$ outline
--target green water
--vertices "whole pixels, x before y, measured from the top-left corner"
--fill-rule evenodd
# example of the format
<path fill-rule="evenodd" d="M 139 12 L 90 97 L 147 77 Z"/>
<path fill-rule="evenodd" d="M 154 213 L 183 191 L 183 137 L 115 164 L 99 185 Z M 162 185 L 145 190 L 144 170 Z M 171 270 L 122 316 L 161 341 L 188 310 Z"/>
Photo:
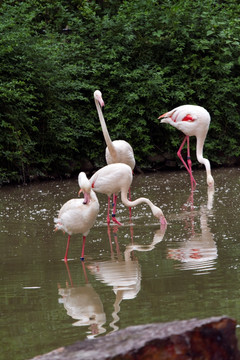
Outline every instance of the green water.
<path fill-rule="evenodd" d="M 239 221 L 240 205 L 240 168 L 214 170 L 215 193 L 208 192 L 204 171 L 195 171 L 194 175 L 198 184 L 193 196 L 193 204 L 190 200 L 190 184 L 187 171 L 147 174 L 135 176 L 132 188 L 132 199 L 142 196 L 150 198 L 157 206 L 161 207 L 168 222 L 167 229 L 161 228 L 146 204 L 132 208 L 132 218 L 130 223 L 128 209 L 119 203 L 117 207 L 117 217 L 123 224 L 122 228 L 112 225 L 108 228 L 106 222 L 107 196 L 99 195 L 100 213 L 94 226 L 87 237 L 84 264 L 80 261 L 82 240 L 80 235 L 73 235 L 70 245 L 68 266 L 63 262 L 68 234 L 54 231 L 53 219 L 64 202 L 77 196 L 78 189 L 77 180 L 47 182 L 18 187 L 5 187 L 0 189 L 1 253 L 0 297 L 0 319 L 1 359 L 28 359 L 85 338 L 95 338 L 132 325 L 186 319 L 194 317 L 202 318 L 221 315 L 227 315 L 234 318 L 240 323 L 240 291 L 239 287 L 240 269 L 240 225 Z"/>

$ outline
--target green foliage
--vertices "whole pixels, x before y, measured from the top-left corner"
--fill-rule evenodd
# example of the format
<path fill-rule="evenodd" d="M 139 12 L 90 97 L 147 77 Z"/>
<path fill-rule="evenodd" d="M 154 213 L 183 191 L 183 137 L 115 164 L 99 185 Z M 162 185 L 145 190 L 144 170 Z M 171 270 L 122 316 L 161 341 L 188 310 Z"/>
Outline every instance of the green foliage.
<path fill-rule="evenodd" d="M 224 164 L 232 157 L 240 155 L 239 139 L 240 135 L 239 110 L 240 26 L 240 6 L 236 0 L 225 2 L 207 0 L 193 2 L 189 0 L 101 0 L 97 1 L 75 0 L 70 2 L 65 0 L 30 0 L 24 1 L 4 0 L 0 6 L 0 102 L 1 106 L 0 121 L 0 182 L 13 181 L 27 181 L 35 176 L 62 176 L 80 171 L 83 159 L 87 158 L 97 166 L 105 165 L 104 154 L 105 146 L 93 99 L 93 91 L 98 88 L 102 91 L 105 102 L 105 116 L 112 139 L 125 139 L 133 145 L 138 165 L 148 166 L 147 159 L 151 152 L 166 152 L 175 153 L 178 146 L 180 133 L 168 126 L 159 124 L 158 115 L 181 104 L 191 103 L 203 106 L 211 113 L 212 120 L 204 151 L 214 164 Z"/>

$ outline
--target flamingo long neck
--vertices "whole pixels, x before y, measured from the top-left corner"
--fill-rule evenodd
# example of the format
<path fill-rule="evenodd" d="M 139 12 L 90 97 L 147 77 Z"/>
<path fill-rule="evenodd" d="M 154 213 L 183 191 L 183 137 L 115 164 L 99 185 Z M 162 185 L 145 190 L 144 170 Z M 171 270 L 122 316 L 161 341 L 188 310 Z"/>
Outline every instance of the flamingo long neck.
<path fill-rule="evenodd" d="M 91 200 L 94 202 L 100 203 L 98 201 L 98 199 L 95 192 L 92 190 L 91 189 L 90 196 Z"/>
<path fill-rule="evenodd" d="M 115 154 L 115 150 L 110 137 L 105 121 L 102 111 L 101 107 L 98 101 L 95 98 L 95 102 L 99 118 L 101 124 L 102 130 L 106 144 L 109 150 L 110 154 Z"/>
<path fill-rule="evenodd" d="M 128 200 L 127 196 L 127 192 L 125 191 L 121 191 L 121 199 L 124 205 L 128 207 L 134 207 L 142 203 L 146 203 L 151 209 L 153 213 L 153 209 L 154 205 L 149 199 L 142 197 L 137 199 L 133 201 Z"/>
<path fill-rule="evenodd" d="M 213 179 L 211 173 L 211 168 L 209 160 L 203 157 L 203 149 L 204 143 L 206 136 L 204 138 L 204 136 L 202 137 L 197 137 L 197 145 L 196 152 L 197 160 L 202 164 L 205 166 L 207 178 L 207 182 L 213 182 Z"/>

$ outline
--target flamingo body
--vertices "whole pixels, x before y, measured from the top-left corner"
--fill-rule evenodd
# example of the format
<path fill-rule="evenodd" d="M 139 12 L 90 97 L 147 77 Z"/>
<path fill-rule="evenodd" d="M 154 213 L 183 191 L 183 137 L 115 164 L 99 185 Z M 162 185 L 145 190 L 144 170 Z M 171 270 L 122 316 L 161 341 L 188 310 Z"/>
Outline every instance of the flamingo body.
<path fill-rule="evenodd" d="M 114 193 L 117 194 L 122 191 L 127 192 L 132 182 L 133 177 L 131 168 L 127 165 L 122 163 L 115 163 L 103 167 L 95 173 L 93 175 L 90 179 L 91 186 L 93 187 L 94 191 L 105 194 L 109 197 Z"/>
<path fill-rule="evenodd" d="M 110 152 L 109 147 L 106 148 L 105 155 L 107 164 L 120 163 L 124 163 L 130 166 L 132 170 L 134 169 L 135 165 L 135 160 L 132 147 L 129 143 L 124 140 L 113 140 L 112 144 L 115 150 Z"/>
<path fill-rule="evenodd" d="M 68 233 L 69 235 L 81 233 L 85 236 L 87 236 L 96 219 L 98 213 L 99 207 L 95 201 L 94 206 L 87 206 L 87 204 L 84 204 L 84 199 L 71 199 L 64 204 L 60 210 L 57 219 L 55 220 L 57 229 Z"/>
<path fill-rule="evenodd" d="M 198 161 L 204 165 L 206 169 L 207 179 L 207 183 L 210 187 L 214 185 L 214 180 L 211 174 L 211 168 L 209 160 L 203 157 L 203 148 L 204 144 L 211 120 L 210 115 L 206 109 L 200 106 L 196 105 L 182 105 L 160 116 L 159 119 L 161 118 L 161 123 L 167 123 L 173 126 L 184 133 L 186 137 L 183 142 L 179 149 L 178 154 L 179 157 L 188 171 L 191 178 L 191 182 L 193 181 L 196 183 L 192 175 L 191 166 L 190 154 L 189 141 L 189 136 L 195 136 L 197 140 L 197 144 L 196 153 Z M 181 155 L 181 151 L 186 139 L 188 144 L 188 166 L 184 161 Z"/>
<path fill-rule="evenodd" d="M 99 203 L 97 197 L 95 193 L 92 189 L 89 181 L 87 178 L 85 173 L 81 172 L 79 175 L 79 183 L 84 193 L 84 199 L 72 199 L 66 202 L 61 208 L 58 214 L 58 217 L 53 220 L 56 224 L 56 230 L 61 230 L 68 233 L 68 240 L 67 247 L 64 260 L 67 261 L 67 258 L 70 240 L 71 235 L 80 233 L 83 234 L 83 241 L 82 254 L 81 259 L 84 260 L 84 252 L 85 240 L 91 228 L 94 224 L 98 214 L 99 210 Z"/>

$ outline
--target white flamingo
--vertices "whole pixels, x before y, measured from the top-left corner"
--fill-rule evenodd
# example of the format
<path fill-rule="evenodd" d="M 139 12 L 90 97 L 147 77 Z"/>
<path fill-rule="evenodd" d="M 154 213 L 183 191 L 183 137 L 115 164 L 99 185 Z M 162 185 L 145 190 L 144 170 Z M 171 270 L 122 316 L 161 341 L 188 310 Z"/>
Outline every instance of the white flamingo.
<path fill-rule="evenodd" d="M 70 240 L 72 234 L 83 233 L 83 242 L 82 249 L 81 260 L 84 260 L 84 253 L 85 243 L 86 237 L 94 224 L 98 214 L 99 210 L 99 203 L 97 197 L 95 193 L 91 188 L 91 184 L 87 178 L 85 173 L 81 172 L 78 178 L 79 184 L 84 194 L 84 199 L 72 199 L 66 202 L 61 208 L 59 212 L 58 217 L 53 220 L 56 224 L 56 230 L 62 230 L 68 233 L 68 239 L 66 251 L 64 259 L 66 263 L 69 248 Z"/>
<path fill-rule="evenodd" d="M 105 156 L 107 164 L 120 163 L 124 163 L 130 166 L 133 171 L 135 164 L 135 160 L 134 153 L 132 147 L 129 143 L 124 140 L 116 140 L 112 141 L 109 134 L 104 117 L 102 112 L 102 108 L 104 104 L 101 91 L 97 90 L 94 93 L 94 99 L 102 129 L 102 130 L 107 147 L 106 146 Z M 113 201 L 114 207 L 113 212 L 113 216 L 115 216 L 117 197 L 113 193 Z M 129 197 L 130 195 L 130 188 L 129 190 Z"/>
<path fill-rule="evenodd" d="M 161 119 L 161 123 L 167 123 L 173 126 L 184 133 L 186 135 L 177 153 L 178 156 L 184 165 L 188 172 L 189 172 L 192 186 L 193 186 L 193 182 L 196 186 L 196 182 L 192 174 L 192 166 L 190 157 L 189 136 L 195 136 L 197 140 L 196 154 L 199 162 L 204 165 L 206 169 L 207 181 L 208 186 L 214 186 L 214 180 L 211 174 L 211 168 L 209 160 L 203 157 L 203 148 L 204 144 L 211 120 L 210 115 L 206 109 L 202 107 L 195 105 L 182 105 L 160 116 L 159 119 Z M 187 141 L 187 160 L 188 166 L 182 157 L 181 151 L 186 141 Z"/>
<path fill-rule="evenodd" d="M 133 171 L 135 166 L 135 162 L 134 153 L 132 148 L 130 144 L 124 140 L 116 140 L 112 141 L 109 134 L 105 121 L 102 111 L 102 107 L 104 106 L 104 102 L 102 98 L 102 93 L 97 89 L 94 93 L 94 97 L 96 106 L 104 137 L 107 146 L 105 154 L 107 164 L 118 163 L 124 163 L 130 166 Z"/>
<path fill-rule="evenodd" d="M 166 220 L 161 209 L 153 204 L 148 198 L 141 197 L 133 201 L 128 200 L 127 195 L 128 190 L 131 185 L 133 177 L 131 168 L 127 165 L 122 163 L 117 163 L 115 164 L 111 164 L 104 167 L 97 171 L 89 180 L 92 187 L 96 192 L 102 193 L 107 195 L 109 200 L 112 194 L 121 192 L 121 199 L 124 205 L 128 207 L 133 207 L 138 205 L 142 203 L 146 203 L 150 207 L 153 214 L 156 217 L 160 220 L 161 224 L 166 224 Z M 108 223 L 110 222 L 109 215 L 110 203 L 110 199 L 108 202 L 108 215 L 107 219 Z M 114 216 L 113 221 L 120 225 L 121 225 Z M 80 178 L 79 180 L 79 186 L 80 184 Z"/>

